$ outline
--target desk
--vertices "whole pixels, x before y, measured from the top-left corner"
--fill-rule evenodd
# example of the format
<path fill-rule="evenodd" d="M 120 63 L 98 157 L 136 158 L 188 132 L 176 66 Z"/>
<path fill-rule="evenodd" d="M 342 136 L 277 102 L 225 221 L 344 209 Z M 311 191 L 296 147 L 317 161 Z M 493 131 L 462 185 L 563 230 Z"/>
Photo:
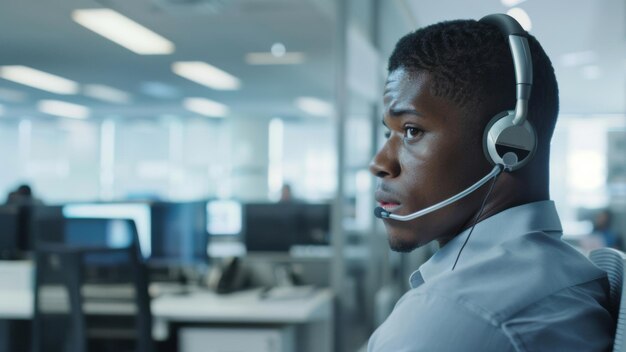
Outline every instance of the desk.
<path fill-rule="evenodd" d="M 249 290 L 221 296 L 205 290 L 198 289 L 186 294 L 165 294 L 152 300 L 151 305 L 154 323 L 153 334 L 155 340 L 168 339 L 169 324 L 201 323 L 214 325 L 245 324 L 257 326 L 294 326 L 296 331 L 297 351 L 332 351 L 333 339 L 333 295 L 329 289 L 317 289 L 307 296 L 298 298 L 261 298 L 260 290 Z M 30 290 L 0 290 L 0 319 L 28 320 L 33 317 L 33 295 Z M 84 305 L 87 314 L 111 314 L 118 315 L 133 314 L 132 309 L 128 310 L 118 303 L 113 305 L 103 303 Z"/>
<path fill-rule="evenodd" d="M 153 334 L 156 339 L 161 340 L 167 338 L 168 324 L 173 323 L 205 323 L 214 325 L 237 324 L 245 324 L 257 326 L 294 326 L 296 335 L 297 351 L 332 351 L 333 339 L 333 297 L 330 289 L 317 289 L 306 297 L 299 298 L 263 299 L 260 295 L 260 290 L 249 290 L 226 295 L 218 295 L 214 293 L 205 291 L 199 291 L 184 295 L 168 295 L 153 300 L 152 307 L 154 322 Z"/>

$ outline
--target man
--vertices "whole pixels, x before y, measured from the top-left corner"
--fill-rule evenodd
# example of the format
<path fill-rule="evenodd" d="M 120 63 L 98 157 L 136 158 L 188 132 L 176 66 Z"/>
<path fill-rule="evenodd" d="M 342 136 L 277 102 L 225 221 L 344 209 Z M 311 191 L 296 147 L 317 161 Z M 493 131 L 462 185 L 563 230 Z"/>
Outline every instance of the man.
<path fill-rule="evenodd" d="M 411 289 L 398 302 L 392 313 L 370 338 L 367 351 L 605 351 L 611 347 L 615 321 L 608 309 L 608 283 L 605 274 L 560 239 L 562 229 L 554 205 L 549 199 L 549 147 L 558 112 L 558 89 L 551 62 L 535 38 L 528 36 L 533 68 L 533 84 L 529 102 L 528 119 L 537 132 L 537 150 L 529 163 L 518 170 L 502 173 L 493 181 L 464 198 L 430 214 L 406 222 L 384 218 L 390 246 L 394 251 L 407 252 L 434 240 L 440 244 L 439 251 L 410 276 Z M 388 130 L 386 143 L 373 159 L 370 170 L 379 180 L 376 198 L 385 212 L 407 215 L 430 206 L 461 192 L 487 174 L 493 167 L 483 153 L 483 135 L 488 122 L 499 112 L 516 107 L 516 85 L 513 62 L 508 42 L 502 32 L 493 25 L 470 20 L 438 23 L 409 34 L 399 41 L 389 61 L 384 97 L 384 124 Z"/>

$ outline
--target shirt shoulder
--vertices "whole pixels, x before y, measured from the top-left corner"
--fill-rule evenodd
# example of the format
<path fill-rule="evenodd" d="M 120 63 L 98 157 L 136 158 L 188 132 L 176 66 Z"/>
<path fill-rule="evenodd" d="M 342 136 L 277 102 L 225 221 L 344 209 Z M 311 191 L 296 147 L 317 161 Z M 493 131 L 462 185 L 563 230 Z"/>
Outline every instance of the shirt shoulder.
<path fill-rule="evenodd" d="M 416 290 L 410 290 L 398 302 L 392 313 L 371 337 L 368 346 L 368 352 L 380 352 L 387 351 L 410 352 L 435 351 L 447 352 L 458 351 L 514 351 L 513 346 L 505 331 L 481 314 L 480 308 L 466 303 L 462 304 L 444 296 Z"/>
<path fill-rule="evenodd" d="M 478 255 L 460 269 L 444 273 L 419 287 L 419 289 L 448 296 L 452 299 L 470 302 L 491 312 L 493 319 L 502 322 L 533 304 L 562 290 L 591 282 L 602 282 L 606 280 L 606 274 L 595 266 L 584 256 L 560 239 L 541 232 L 532 232 L 502 244 Z M 594 297 L 603 300 L 605 293 L 599 284 L 596 289 L 602 294 Z M 460 261 L 464 259 L 462 253 Z M 598 303 L 594 298 L 594 303 Z"/>
<path fill-rule="evenodd" d="M 501 330 L 516 351 L 538 351 L 571 350 L 602 351 L 610 345 L 615 322 L 608 309 L 608 283 L 605 273 L 596 267 L 584 256 L 558 238 L 541 232 L 532 232 L 502 244 L 487 251 L 472 263 L 457 271 L 446 272 L 415 289 L 443 298 L 473 313 Z"/>
<path fill-rule="evenodd" d="M 494 351 L 544 351 L 569 350 L 602 351 L 610 346 L 615 323 L 607 308 L 607 281 L 605 273 L 596 267 L 582 255 L 555 236 L 540 232 L 532 232 L 499 245 L 472 257 L 456 270 L 442 273 L 406 293 L 399 301 L 391 314 L 370 339 L 368 352 L 391 351 L 448 351 L 471 350 Z"/>

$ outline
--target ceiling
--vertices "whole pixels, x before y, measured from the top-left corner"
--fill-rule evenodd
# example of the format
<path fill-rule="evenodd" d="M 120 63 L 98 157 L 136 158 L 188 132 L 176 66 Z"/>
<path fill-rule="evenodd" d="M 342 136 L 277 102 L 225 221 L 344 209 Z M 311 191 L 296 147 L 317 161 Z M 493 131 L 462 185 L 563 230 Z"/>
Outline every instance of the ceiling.
<path fill-rule="evenodd" d="M 77 81 L 81 84 L 103 84 L 132 93 L 132 103 L 128 105 L 107 103 L 81 95 L 61 96 L 0 79 L 0 101 L 6 117 L 44 116 L 34 108 L 39 99 L 57 99 L 89 106 L 96 118 L 112 116 L 150 118 L 161 115 L 194 116 L 180 105 L 184 97 L 204 97 L 227 104 L 234 115 L 294 118 L 303 117 L 304 113 L 294 106 L 294 100 L 301 96 L 311 96 L 332 102 L 334 85 L 332 44 L 334 32 L 334 20 L 328 10 L 333 0 L 54 0 L 0 0 L 0 65 L 25 65 Z M 626 110 L 626 5 L 623 0 L 526 0 L 518 6 L 526 10 L 533 22 L 531 33 L 539 39 L 554 63 L 560 88 L 561 112 L 567 114 L 623 114 Z M 145 56 L 136 54 L 84 28 L 71 20 L 71 10 L 109 7 L 153 30 L 176 44 L 176 51 L 170 55 Z M 393 0 L 394 4 L 408 14 L 413 28 L 455 18 L 479 18 L 488 13 L 504 12 L 508 9 L 497 0 L 468 1 L 464 0 Z M 242 88 L 235 91 L 216 91 L 179 77 L 170 68 L 173 61 L 205 61 L 241 79 Z M 283 42 L 289 51 L 305 52 L 306 61 L 299 65 L 252 66 L 243 61 L 247 52 L 268 51 L 274 42 Z M 569 66 L 563 63 L 563 54 L 592 51 L 596 58 L 583 65 Z M 2 89 L 11 89 L 25 94 L 24 101 L 2 100 Z M 146 85 L 156 86 L 163 93 L 158 97 L 145 93 Z M 594 78 L 585 77 L 589 65 L 596 66 Z"/>
<path fill-rule="evenodd" d="M 626 110 L 626 3 L 622 0 L 526 0 L 517 5 L 527 12 L 532 22 L 531 34 L 537 37 L 552 60 L 554 65 L 560 90 L 561 112 L 565 114 L 623 114 Z M 509 9 L 498 0 L 469 1 L 465 0 L 440 0 L 434 1 L 412 0 L 403 0 L 411 15 L 416 27 L 423 26 L 445 20 L 464 18 L 478 19 L 487 14 L 499 12 L 505 12 Z M 595 58 L 584 64 L 572 66 L 565 64 L 563 54 L 592 51 Z M 595 66 L 598 68 L 590 68 L 585 66 Z"/>
<path fill-rule="evenodd" d="M 0 79 L 0 89 L 10 89 L 25 93 L 25 101 L 1 101 L 7 117 L 40 116 L 34 107 L 38 99 L 57 99 L 91 107 L 94 117 L 120 116 L 127 117 L 151 117 L 167 114 L 185 116 L 194 115 L 181 107 L 183 97 L 205 97 L 228 105 L 233 114 L 244 116 L 266 116 L 297 117 L 304 114 L 293 106 L 294 99 L 300 96 L 311 96 L 331 101 L 333 85 L 331 48 L 333 28 L 331 19 L 314 1 L 276 0 L 61 0 L 51 1 L 29 0 L 0 0 L 0 65 L 25 65 L 76 81 L 81 84 L 103 84 L 132 93 L 132 103 L 125 105 L 107 103 L 81 95 L 58 95 Z M 76 24 L 70 17 L 73 9 L 110 7 L 175 43 L 176 49 L 172 55 L 138 55 Z M 205 61 L 241 79 L 241 89 L 234 91 L 217 91 L 184 79 L 171 72 L 171 64 L 176 61 Z M 248 65 L 243 58 L 247 52 L 269 52 L 271 45 L 276 42 L 284 43 L 288 51 L 304 52 L 307 58 L 303 64 L 259 66 Z M 144 93 L 146 85 L 155 87 L 155 83 L 161 94 L 158 98 Z M 216 8 L 208 7 L 214 3 L 218 4 Z"/>

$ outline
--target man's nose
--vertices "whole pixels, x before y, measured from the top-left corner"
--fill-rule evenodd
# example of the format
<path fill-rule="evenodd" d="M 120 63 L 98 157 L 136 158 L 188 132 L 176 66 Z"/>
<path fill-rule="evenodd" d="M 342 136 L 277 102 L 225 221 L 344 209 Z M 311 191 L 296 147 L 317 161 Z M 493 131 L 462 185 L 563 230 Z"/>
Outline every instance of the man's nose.
<path fill-rule="evenodd" d="M 370 163 L 369 168 L 370 172 L 375 176 L 381 178 L 392 178 L 397 176 L 400 171 L 400 167 L 397 161 L 397 157 L 395 149 L 388 142 L 382 147 L 374 157 Z"/>

